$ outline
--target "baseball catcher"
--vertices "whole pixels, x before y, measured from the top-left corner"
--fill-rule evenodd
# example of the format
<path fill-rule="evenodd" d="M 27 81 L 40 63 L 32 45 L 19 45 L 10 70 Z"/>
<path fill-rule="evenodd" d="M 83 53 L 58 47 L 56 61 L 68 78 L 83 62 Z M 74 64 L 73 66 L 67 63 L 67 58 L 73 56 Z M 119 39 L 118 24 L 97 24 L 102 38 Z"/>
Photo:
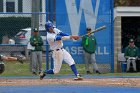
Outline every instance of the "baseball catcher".
<path fill-rule="evenodd" d="M 71 69 L 75 75 L 77 77 L 73 80 L 81 80 L 83 79 L 78 72 L 76 68 L 75 62 L 74 61 L 72 57 L 63 47 L 63 40 L 70 40 L 72 39 L 77 40 L 81 37 L 80 36 L 72 35 L 71 36 L 65 33 L 64 33 L 58 29 L 54 27 L 52 23 L 51 22 L 47 22 L 45 25 L 45 26 L 47 33 L 47 39 L 49 46 L 50 44 L 50 49 L 52 53 L 53 62 L 54 64 L 54 68 L 47 71 L 45 71 L 40 74 L 40 80 L 42 80 L 46 75 L 47 74 L 55 74 L 59 73 L 60 69 L 62 65 L 62 61 L 64 60 L 71 68 Z"/>
<path fill-rule="evenodd" d="M 3 61 L 17 61 L 21 63 L 22 65 L 24 60 L 23 57 L 19 56 L 20 57 L 9 57 L 2 55 L 0 55 L 0 74 L 2 74 L 5 70 L 5 65 Z"/>

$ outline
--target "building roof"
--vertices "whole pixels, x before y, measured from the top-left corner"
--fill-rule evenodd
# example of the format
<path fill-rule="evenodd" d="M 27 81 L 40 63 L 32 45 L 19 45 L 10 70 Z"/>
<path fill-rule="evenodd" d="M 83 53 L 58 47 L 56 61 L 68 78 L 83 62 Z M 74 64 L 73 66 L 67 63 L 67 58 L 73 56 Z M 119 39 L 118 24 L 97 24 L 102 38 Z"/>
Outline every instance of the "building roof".
<path fill-rule="evenodd" d="M 114 10 L 114 18 L 117 16 L 140 16 L 140 7 L 127 7 L 123 6 L 125 7 L 116 7 Z"/>

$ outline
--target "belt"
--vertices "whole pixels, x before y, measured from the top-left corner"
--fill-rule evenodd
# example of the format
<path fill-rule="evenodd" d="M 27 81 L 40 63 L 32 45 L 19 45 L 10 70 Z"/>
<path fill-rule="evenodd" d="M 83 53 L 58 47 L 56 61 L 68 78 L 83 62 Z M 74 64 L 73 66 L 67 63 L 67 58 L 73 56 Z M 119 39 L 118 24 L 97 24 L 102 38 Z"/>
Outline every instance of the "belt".
<path fill-rule="evenodd" d="M 56 49 L 56 51 L 62 50 L 64 48 L 59 48 L 61 49 Z"/>
<path fill-rule="evenodd" d="M 62 48 L 58 48 L 60 49 L 51 50 L 48 52 L 58 51 L 64 49 Z"/>

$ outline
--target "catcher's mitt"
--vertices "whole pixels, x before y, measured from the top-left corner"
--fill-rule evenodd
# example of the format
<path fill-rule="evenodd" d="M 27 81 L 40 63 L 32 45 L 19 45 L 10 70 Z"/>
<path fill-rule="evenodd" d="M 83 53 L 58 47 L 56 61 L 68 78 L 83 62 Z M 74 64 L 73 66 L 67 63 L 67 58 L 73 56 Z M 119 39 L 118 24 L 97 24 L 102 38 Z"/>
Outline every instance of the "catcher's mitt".
<path fill-rule="evenodd" d="M 23 63 L 23 57 L 19 56 L 18 58 L 17 56 L 17 61 L 21 63 L 22 65 Z"/>
<path fill-rule="evenodd" d="M 80 39 L 80 36 L 71 36 L 72 39 L 76 40 Z"/>

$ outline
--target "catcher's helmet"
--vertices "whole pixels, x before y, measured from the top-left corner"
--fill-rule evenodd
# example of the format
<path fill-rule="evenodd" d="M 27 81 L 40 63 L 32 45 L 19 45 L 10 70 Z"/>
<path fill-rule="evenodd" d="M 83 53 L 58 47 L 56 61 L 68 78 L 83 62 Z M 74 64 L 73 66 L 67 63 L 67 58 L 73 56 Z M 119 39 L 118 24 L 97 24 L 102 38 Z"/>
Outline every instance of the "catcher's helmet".
<path fill-rule="evenodd" d="M 0 74 L 2 74 L 5 70 L 5 64 L 2 62 L 0 62 Z"/>
<path fill-rule="evenodd" d="M 49 31 L 49 29 L 54 27 L 52 23 L 49 21 L 50 22 L 46 22 L 45 27 L 46 30 Z"/>

